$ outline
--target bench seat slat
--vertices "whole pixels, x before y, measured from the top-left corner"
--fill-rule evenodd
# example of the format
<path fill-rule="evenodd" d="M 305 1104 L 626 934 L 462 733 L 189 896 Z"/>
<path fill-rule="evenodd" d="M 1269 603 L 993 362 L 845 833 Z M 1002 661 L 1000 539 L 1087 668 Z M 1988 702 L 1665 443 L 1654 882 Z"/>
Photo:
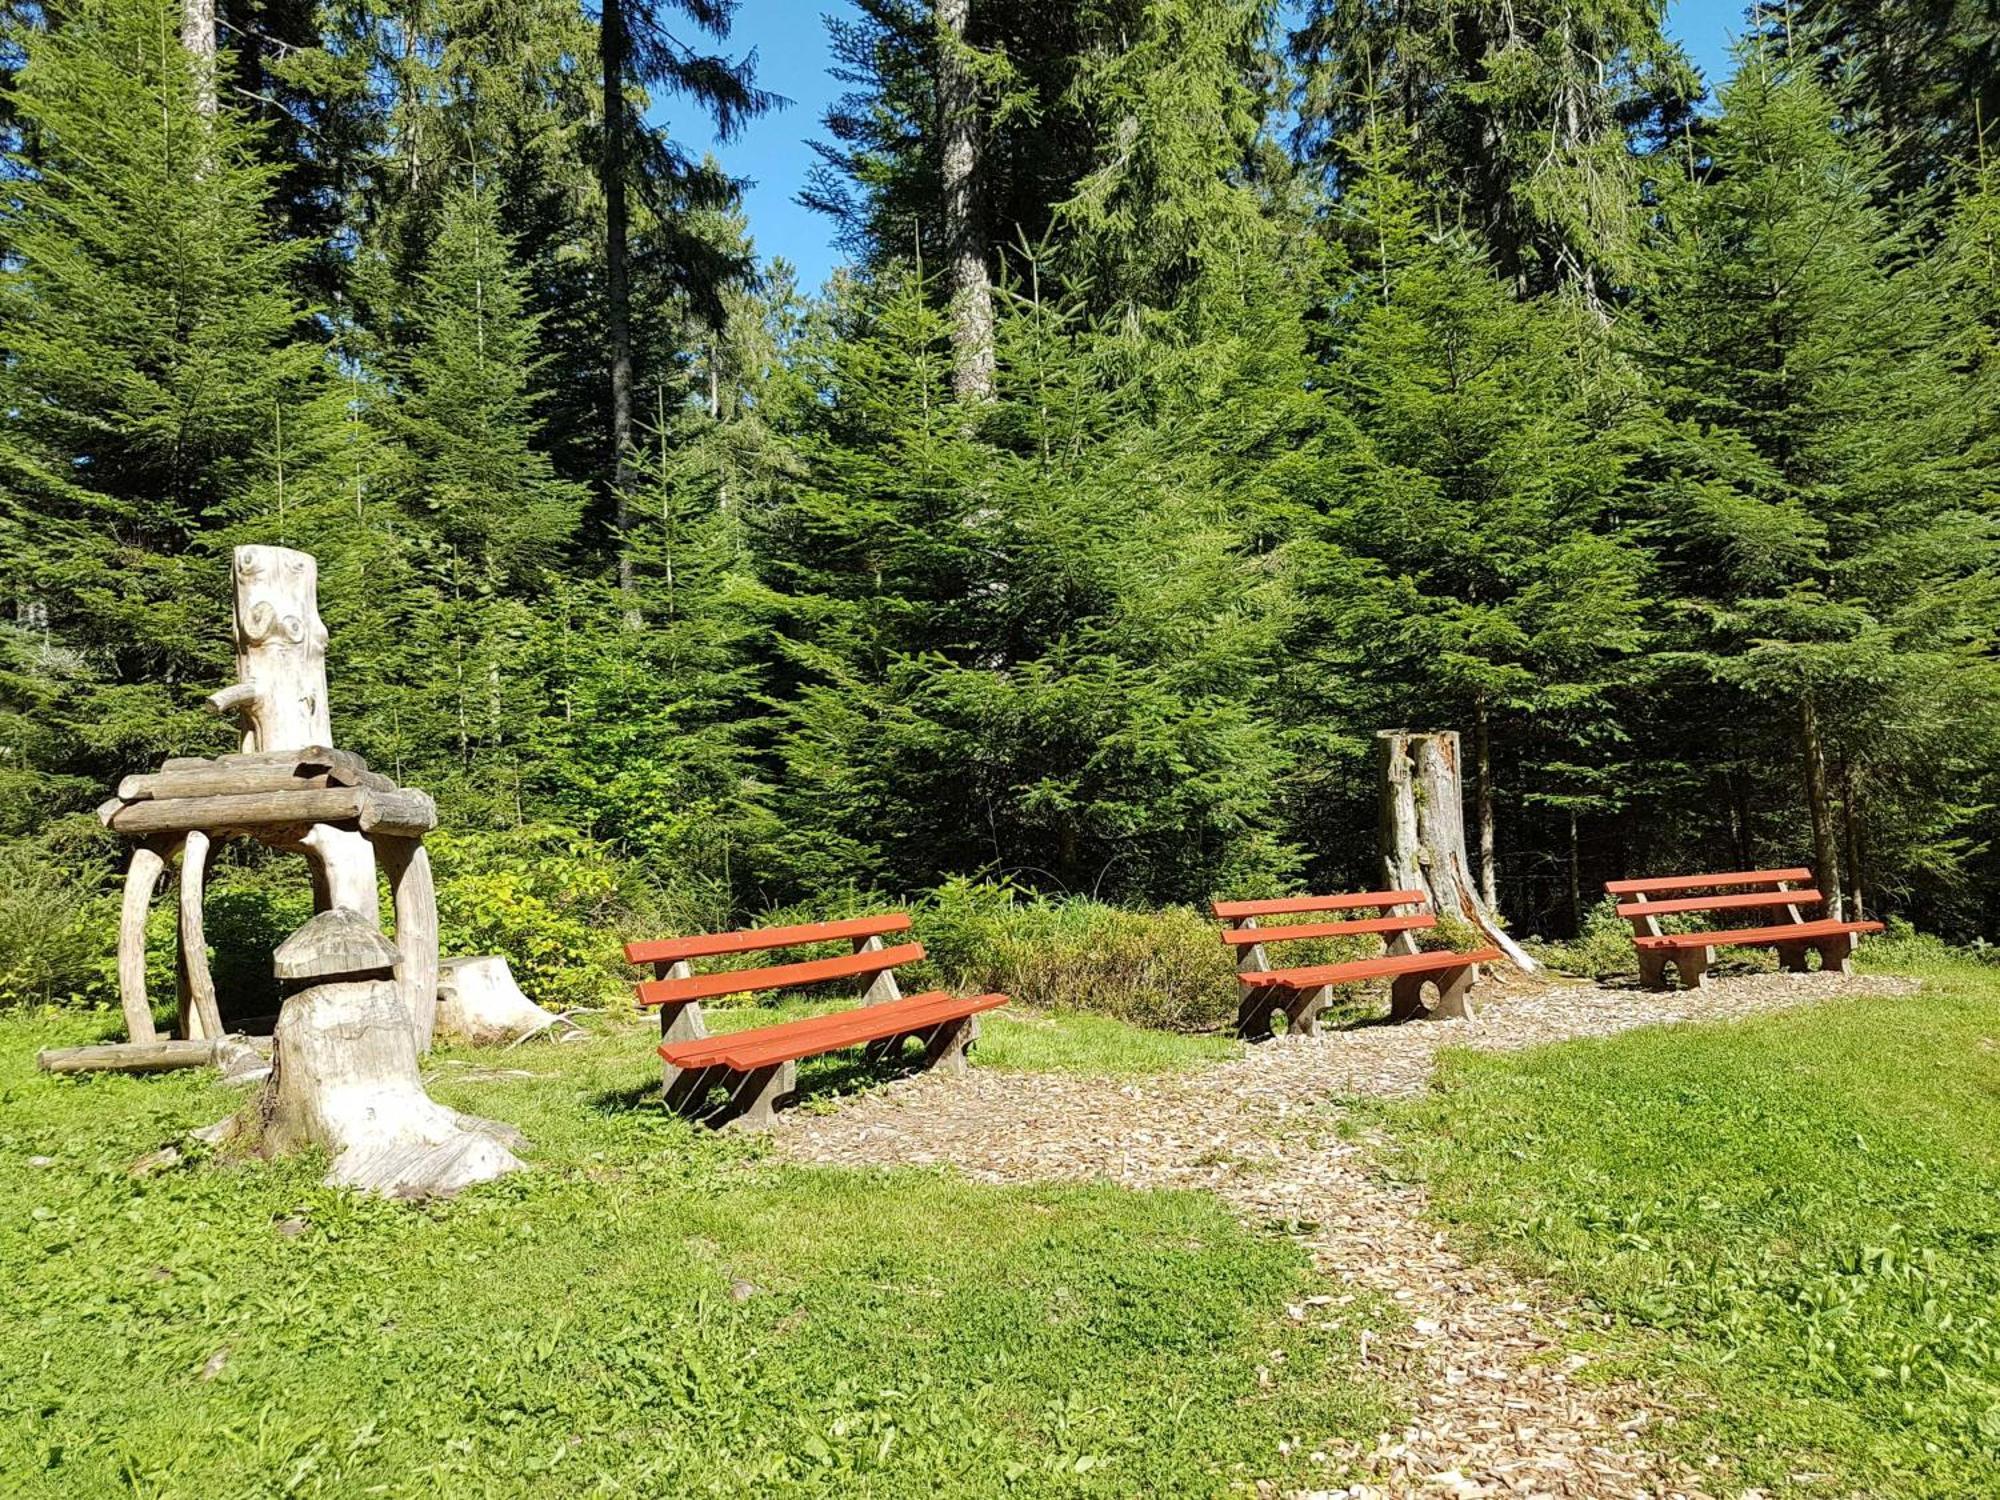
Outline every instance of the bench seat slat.
<path fill-rule="evenodd" d="M 1826 899 L 1817 889 L 1795 889 L 1793 890 L 1689 897 L 1662 901 L 1648 900 L 1617 905 L 1617 914 L 1624 918 L 1669 915 L 1700 911 L 1769 908 L 1791 905 L 1819 905 Z"/>
<path fill-rule="evenodd" d="M 1477 963 L 1490 962 L 1501 958 L 1498 948 L 1484 947 L 1465 953 L 1442 951 L 1390 956 L 1323 966 L 1259 972 L 1240 972 L 1237 977 L 1242 985 L 1253 988 L 1268 986 L 1287 989 L 1312 989 L 1331 984 L 1336 985 L 1371 978 L 1454 969 Z"/>
<path fill-rule="evenodd" d="M 1375 908 L 1384 910 L 1397 906 L 1421 904 L 1428 899 L 1424 892 L 1413 890 L 1400 890 L 1233 901 L 1215 901 L 1211 903 L 1214 916 L 1226 920 L 1297 913 Z"/>
<path fill-rule="evenodd" d="M 912 924 L 908 912 L 896 912 L 817 923 L 626 943 L 626 960 L 635 965 L 742 953 L 828 941 L 874 937 L 908 930 Z"/>
<path fill-rule="evenodd" d="M 686 1042 L 662 1044 L 658 1050 L 666 1062 L 681 1068 L 725 1067 L 735 1071 L 747 1071 L 926 1029 L 965 1018 L 1007 1003 L 1006 995 L 990 994 L 961 998 L 939 991 L 895 1001 Z"/>
<path fill-rule="evenodd" d="M 1295 925 L 1286 927 L 1226 929 L 1222 934 L 1223 943 L 1235 947 L 1247 947 L 1261 944 L 1306 939 L 1382 934 L 1433 928 L 1437 925 L 1435 915 L 1426 913 L 1413 916 L 1376 918 Z"/>
<path fill-rule="evenodd" d="M 1654 936 L 1642 935 L 1635 938 L 1635 946 L 1642 949 L 1667 950 L 1713 946 L 1760 946 L 1812 941 L 1845 933 L 1880 933 L 1885 925 L 1878 921 L 1843 921 L 1829 919 L 1809 922 L 1779 924 L 1765 927 Z"/>
<path fill-rule="evenodd" d="M 836 1035 L 848 1029 L 866 1030 L 871 1027 L 892 1026 L 920 1016 L 952 997 L 945 991 L 934 991 L 875 1004 L 860 1006 L 692 1039 L 662 1043 L 659 1052 L 680 1067 L 707 1065 L 721 1061 L 725 1054 L 742 1051 L 766 1041 Z"/>
<path fill-rule="evenodd" d="M 636 986 L 640 1005 L 658 1005 L 811 985 L 834 979 L 878 972 L 923 959 L 925 951 L 920 943 L 909 943 L 887 948 L 789 964 L 720 972 L 677 979 L 655 979 Z"/>
<path fill-rule="evenodd" d="M 1619 896 L 1770 884 L 1782 881 L 1811 881 L 1813 877 L 1811 869 L 1795 867 L 1783 869 L 1729 872 L 1607 881 L 1604 888 L 1608 895 Z"/>

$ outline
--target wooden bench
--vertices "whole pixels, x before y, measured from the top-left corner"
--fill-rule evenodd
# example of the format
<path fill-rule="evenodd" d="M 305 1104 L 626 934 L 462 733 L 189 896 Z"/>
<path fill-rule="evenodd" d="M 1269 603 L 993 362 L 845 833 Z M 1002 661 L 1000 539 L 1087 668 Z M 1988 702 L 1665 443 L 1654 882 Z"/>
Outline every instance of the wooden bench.
<path fill-rule="evenodd" d="M 1225 923 L 1221 941 L 1238 951 L 1238 978 L 1243 987 L 1237 1032 L 1249 1041 L 1271 1038 L 1275 1014 L 1284 1012 L 1291 1033 L 1317 1035 L 1317 1017 L 1331 1000 L 1332 986 L 1381 977 L 1391 978 L 1391 1020 L 1400 1021 L 1427 1016 L 1472 1017 L 1469 990 L 1478 978 L 1477 964 L 1500 958 L 1499 950 L 1487 946 L 1468 953 L 1418 951 L 1412 933 L 1438 925 L 1422 891 L 1402 890 L 1259 900 L 1212 902 L 1213 914 Z M 1314 967 L 1272 969 L 1264 947 L 1281 941 L 1375 935 L 1383 938 L 1383 956 Z M 1267 928 L 1257 925 L 1262 917 L 1323 912 L 1356 912 L 1373 909 L 1375 915 Z M 1437 986 L 1438 1004 L 1427 1010 L 1421 999 L 1425 983 Z M 1412 908 L 1406 915 L 1395 915 L 1398 908 Z"/>
<path fill-rule="evenodd" d="M 876 1062 L 892 1061 L 912 1039 L 922 1044 L 922 1065 L 964 1071 L 967 1052 L 979 1034 L 979 1015 L 1008 1002 L 1004 994 L 957 997 L 941 991 L 905 997 L 893 969 L 924 957 L 920 943 L 884 944 L 885 936 L 907 932 L 912 923 L 905 912 L 829 922 L 631 943 L 624 949 L 629 963 L 653 965 L 656 977 L 637 986 L 639 1005 L 660 1009 L 666 1104 L 673 1111 L 718 1124 L 760 1129 L 772 1123 L 775 1109 L 796 1092 L 796 1062 L 805 1058 L 861 1045 Z M 862 980 L 859 1006 L 845 1010 L 711 1037 L 704 1024 L 702 1001 L 721 997 L 819 985 L 846 978 Z M 693 960 L 830 942 L 849 941 L 851 954 L 696 975 Z"/>
<path fill-rule="evenodd" d="M 1717 873 L 1606 882 L 1606 893 L 1618 900 L 1617 914 L 1631 922 L 1642 985 L 1664 989 L 1667 967 L 1673 965 L 1684 988 L 1702 988 L 1719 946 L 1774 947 L 1786 972 L 1806 972 L 1809 952 L 1818 950 L 1824 971 L 1847 973 L 1860 934 L 1883 931 L 1882 922 L 1807 918 L 1801 908 L 1823 905 L 1825 897 L 1812 887 L 1813 873 L 1805 867 Z M 1784 921 L 1763 925 L 1682 933 L 1664 932 L 1659 918 L 1675 915 L 1783 911 Z"/>

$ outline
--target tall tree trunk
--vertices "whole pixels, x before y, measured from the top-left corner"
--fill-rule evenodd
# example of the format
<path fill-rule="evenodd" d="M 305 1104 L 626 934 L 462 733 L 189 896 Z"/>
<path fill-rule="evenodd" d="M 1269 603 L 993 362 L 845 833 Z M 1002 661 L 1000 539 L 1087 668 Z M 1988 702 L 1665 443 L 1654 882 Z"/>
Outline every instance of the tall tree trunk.
<path fill-rule="evenodd" d="M 1497 877 L 1495 847 L 1495 822 L 1491 754 L 1490 716 L 1486 696 L 1482 693 L 1477 696 L 1475 711 L 1475 798 L 1480 856 L 1480 887 L 1482 899 L 1488 908 L 1497 910 Z"/>
<path fill-rule="evenodd" d="M 964 56 L 971 0 L 935 0 L 939 30 L 937 87 L 945 237 L 950 281 L 955 391 L 964 400 L 987 400 L 993 395 L 995 368 L 995 316 L 985 254 L 980 191 L 981 144 L 977 82 Z"/>
<path fill-rule="evenodd" d="M 600 185 L 605 204 L 606 262 L 606 328 L 610 369 L 610 439 L 613 452 L 613 523 L 618 585 L 628 626 L 639 624 L 628 532 L 636 473 L 632 462 L 633 376 L 629 274 L 629 228 L 626 182 L 628 147 L 624 81 L 630 47 L 623 0 L 603 0 L 598 50 L 603 76 L 603 145 L 600 163 Z"/>
<path fill-rule="evenodd" d="M 217 23 L 216 0 L 182 0 L 181 40 L 192 62 L 196 88 L 196 107 L 203 116 L 213 117 L 217 108 Z"/>
<path fill-rule="evenodd" d="M 1860 822 L 1857 810 L 1857 789 L 1860 778 L 1851 760 L 1844 756 L 1841 761 L 1842 811 L 1846 849 L 1846 871 L 1849 906 L 1848 916 L 1855 920 L 1865 919 L 1865 910 L 1862 871 Z"/>
<path fill-rule="evenodd" d="M 1817 721 L 1816 708 L 1809 694 L 1801 698 L 1800 710 L 1801 744 L 1814 849 L 1815 873 L 1820 889 L 1826 893 L 1828 914 L 1836 918 L 1842 917 L 1844 910 L 1840 859 L 1833 821 L 1824 744 Z"/>
<path fill-rule="evenodd" d="M 1572 808 L 1568 815 L 1568 846 L 1567 893 L 1570 923 L 1572 935 L 1580 935 L 1582 927 L 1580 867 L 1580 851 L 1577 812 Z"/>

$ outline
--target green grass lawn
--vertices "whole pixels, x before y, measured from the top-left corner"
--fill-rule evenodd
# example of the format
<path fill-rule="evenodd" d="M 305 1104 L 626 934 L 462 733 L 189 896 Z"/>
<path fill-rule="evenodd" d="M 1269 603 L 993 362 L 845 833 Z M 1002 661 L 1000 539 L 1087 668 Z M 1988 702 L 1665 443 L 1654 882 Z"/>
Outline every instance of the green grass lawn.
<path fill-rule="evenodd" d="M 1440 1092 L 1389 1117 L 1453 1232 L 1556 1278 L 1613 1316 L 1602 1342 L 1624 1365 L 1688 1396 L 1674 1440 L 1695 1456 L 1736 1453 L 1749 1480 L 1779 1493 L 1951 1496 L 2000 1495 L 2000 971 L 1963 964 L 1932 966 L 1923 996 L 1846 1002 L 1740 1024 L 1653 1029 L 1510 1055 L 1454 1053 L 1443 1059 Z"/>
<path fill-rule="evenodd" d="M 756 1143 L 713 1136 L 664 1117 L 646 1037 L 623 1026 L 590 1042 L 434 1057 L 437 1097 L 521 1125 L 535 1144 L 533 1172 L 425 1209 L 363 1201 L 319 1187 L 315 1164 L 229 1165 L 197 1160 L 134 1177 L 135 1159 L 228 1111 L 240 1096 L 196 1074 L 55 1079 L 34 1072 L 34 1049 L 102 1034 L 103 1018 L 40 1021 L 0 1022 L 0 1473 L 11 1496 L 535 1495 L 1202 1495 L 1337 1482 L 1310 1452 L 1392 1421 L 1381 1390 L 1354 1383 L 1356 1320 L 1316 1329 L 1285 1317 L 1311 1285 L 1305 1257 L 1288 1242 L 1247 1232 L 1206 1196 L 1096 1188 L 985 1189 L 940 1173 L 813 1170 L 759 1163 Z M 1158 1067 L 1216 1050 L 1026 1015 L 988 1028 L 989 1062 Z"/>

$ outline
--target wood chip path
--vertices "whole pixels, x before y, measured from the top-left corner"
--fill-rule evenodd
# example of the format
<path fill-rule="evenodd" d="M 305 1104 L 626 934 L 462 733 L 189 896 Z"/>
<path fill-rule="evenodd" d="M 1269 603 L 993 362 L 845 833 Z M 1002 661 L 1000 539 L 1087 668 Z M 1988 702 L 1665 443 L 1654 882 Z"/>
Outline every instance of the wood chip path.
<path fill-rule="evenodd" d="M 1439 1046 L 1508 1049 L 1665 1023 L 1744 1017 L 1842 996 L 1909 993 L 1915 982 L 1877 977 L 1758 975 L 1717 980 L 1705 993 L 1655 993 L 1582 984 L 1487 987 L 1477 1020 L 1362 1027 L 1314 1039 L 1281 1039 L 1196 1073 L 1128 1080 L 975 1071 L 967 1078 L 920 1076 L 869 1093 L 824 1116 L 798 1111 L 783 1118 L 773 1149 L 787 1159 L 824 1164 L 948 1165 L 975 1180 L 999 1183 L 1094 1180 L 1136 1188 L 1197 1188 L 1218 1194 L 1247 1222 L 1293 1234 L 1329 1282 L 1329 1293 L 1289 1316 L 1337 1315 L 1339 1287 L 1361 1288 L 1398 1304 L 1406 1317 L 1361 1339 L 1363 1363 L 1405 1392 L 1415 1414 L 1403 1430 L 1328 1456 L 1330 1489 L 1291 1493 L 1322 1500 L 1410 1496 L 1714 1497 L 1742 1493 L 1647 1446 L 1646 1429 L 1674 1418 L 1659 1397 L 1628 1382 L 1573 1379 L 1588 1361 L 1567 1349 L 1567 1331 L 1583 1314 L 1548 1287 L 1457 1255 L 1425 1215 L 1424 1194 L 1371 1168 L 1369 1143 L 1344 1141 L 1335 1134 L 1341 1097 L 1414 1095 L 1426 1088 Z"/>

